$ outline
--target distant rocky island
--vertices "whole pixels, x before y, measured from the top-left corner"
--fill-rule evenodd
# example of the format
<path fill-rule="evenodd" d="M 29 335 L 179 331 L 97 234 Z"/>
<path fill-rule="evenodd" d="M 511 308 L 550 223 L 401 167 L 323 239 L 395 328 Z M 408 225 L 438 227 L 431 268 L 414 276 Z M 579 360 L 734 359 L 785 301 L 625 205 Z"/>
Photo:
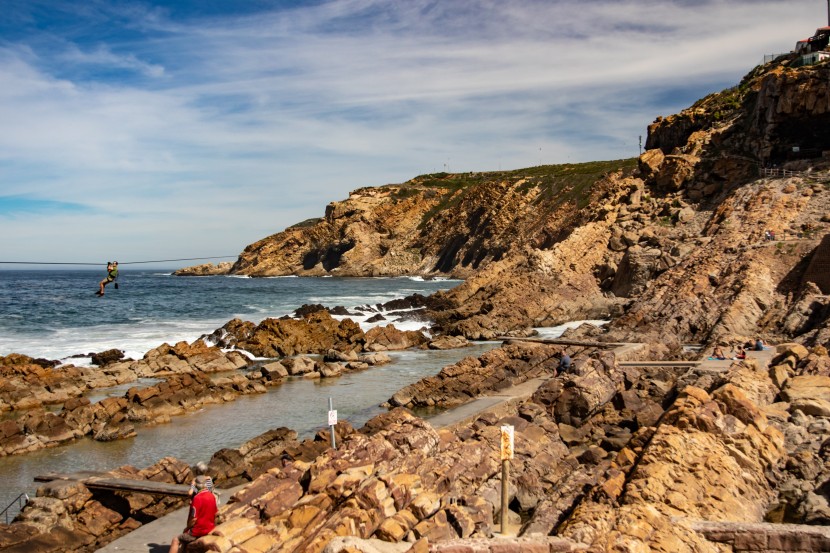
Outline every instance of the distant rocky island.
<path fill-rule="evenodd" d="M 703 98 L 681 113 L 654 121 L 640 158 L 483 173 L 422 175 L 402 184 L 363 188 L 327 206 L 324 217 L 292 227 L 247 246 L 235 263 L 184 268 L 177 275 L 452 276 L 465 281 L 449 291 L 401 300 L 431 324 L 430 334 L 401 332 L 389 325 L 368 332 L 313 305 L 290 319 L 229 323 L 204 342 L 161 346 L 139 361 L 101 358 L 99 372 L 56 368 L 47 361 L 11 355 L 0 360 L 5 387 L 0 393 L 3 409 L 21 415 L 0 425 L 0 452 L 18 454 L 84 435 L 106 440 L 129 437 L 134 422 L 163 422 L 205 403 L 263 391 L 289 377 L 327 378 L 384 363 L 383 351 L 415 347 L 463 347 L 467 340 L 500 339 L 504 345 L 478 358 L 469 357 L 389 397 L 390 410 L 359 429 L 338 422 L 338 450 L 330 449 L 327 430 L 303 442 L 290 429 L 276 429 L 236 449 L 216 452 L 209 467 L 218 486 L 248 483 L 222 510 L 218 529 L 189 548 L 189 552 L 562 551 L 830 551 L 830 90 L 829 64 L 802 65 L 805 52 L 796 52 L 753 69 L 737 86 Z M 182 504 L 180 500 L 136 494 L 93 492 L 79 481 L 55 481 L 45 485 L 12 525 L 0 525 L 0 548 L 5 551 L 91 551 Z M 532 385 L 527 394 L 454 424 L 436 428 L 410 411 L 417 408 L 450 409 L 480 396 Z M 515 538 L 497 538 L 500 513 L 499 428 L 506 424 L 516 428 L 508 506 Z M 183 484 L 192 477 L 190 467 L 172 458 L 146 469 L 120 468 L 113 475 Z M 142 375 L 162 378 L 164 383 L 90 405 L 81 391 L 108 382 L 129 382 Z M 535 338 L 533 328 L 586 319 L 608 319 L 604 327 L 584 325 L 553 341 Z M 210 378 L 247 364 L 234 347 L 275 359 L 245 376 Z M 565 352 L 575 361 L 570 371 L 556 370 Z M 311 352 L 325 356 L 321 363 L 302 358 Z M 53 402 L 63 405 L 57 414 L 42 409 Z"/>

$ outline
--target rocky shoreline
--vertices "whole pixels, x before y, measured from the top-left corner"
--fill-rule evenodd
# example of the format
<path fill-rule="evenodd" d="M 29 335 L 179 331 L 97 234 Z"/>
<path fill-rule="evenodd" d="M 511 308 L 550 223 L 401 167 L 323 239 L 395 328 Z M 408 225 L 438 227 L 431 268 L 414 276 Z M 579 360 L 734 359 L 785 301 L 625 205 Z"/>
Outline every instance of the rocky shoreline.
<path fill-rule="evenodd" d="M 0 413 L 6 413 L 0 421 L 0 456 L 19 455 L 69 442 L 86 436 L 101 442 L 134 437 L 137 425 L 169 423 L 173 417 L 198 410 L 206 405 L 230 402 L 243 395 L 265 393 L 268 387 L 280 385 L 286 378 L 320 379 L 337 377 L 343 374 L 389 363 L 391 359 L 385 352 L 418 347 L 436 349 L 460 348 L 467 345 L 467 340 L 443 336 L 430 339 L 421 331 L 400 331 L 392 324 L 374 327 L 365 333 L 351 319 L 337 320 L 321 306 L 303 306 L 297 318 L 266 319 L 257 325 L 236 319 L 192 343 L 164 344 L 148 352 L 140 360 L 122 360 L 123 354 L 118 349 L 92 355 L 99 367 L 78 367 L 16 354 L 0 357 Z M 109 397 L 93 403 L 86 396 L 89 392 L 136 383 L 120 397 Z M 271 360 L 265 362 L 253 361 L 250 355 Z"/>
<path fill-rule="evenodd" d="M 220 511 L 222 523 L 194 551 L 334 551 L 373 551 L 371 542 L 352 541 L 338 549 L 334 537 L 347 535 L 390 542 L 410 542 L 405 551 L 439 551 L 448 540 L 490 538 L 497 530 L 499 499 L 499 428 L 506 423 L 515 426 L 516 457 L 511 463 L 510 520 L 532 544 L 547 543 L 544 536 L 555 535 L 561 551 L 645 546 L 666 551 L 720 551 L 716 532 L 699 532 L 702 522 L 757 524 L 772 521 L 766 540 L 789 536 L 779 551 L 820 550 L 830 546 L 830 537 L 819 530 L 830 523 L 830 509 L 822 494 L 830 475 L 830 413 L 821 410 L 830 404 L 830 356 L 790 343 L 744 361 L 709 362 L 692 369 L 618 362 L 615 348 L 574 350 L 574 346 L 515 341 L 477 360 L 489 371 L 476 380 L 489 383 L 477 391 L 481 395 L 541 376 L 542 382 L 531 397 L 480 414 L 460 425 L 438 428 L 400 408 L 374 418 L 359 430 L 338 422 L 338 450 L 331 450 L 326 430 L 303 442 L 290 429 L 273 430 L 235 449 L 217 452 L 208 464 L 220 487 L 251 482 Z M 90 551 L 182 503 L 133 494 L 116 509 L 114 500 L 75 482 L 55 482 L 43 486 L 13 525 L 3 528 L 1 548 L 11 551 L 57 551 L 69 534 L 78 551 Z M 443 407 L 460 403 L 452 393 L 469 373 L 469 359 L 444 369 L 442 379 L 427 378 L 414 387 Z M 126 467 L 112 473 L 177 483 L 189 481 L 190 468 L 172 458 L 142 471 Z M 574 371 L 554 377 L 556 361 L 566 347 L 575 354 Z M 818 525 L 818 533 L 788 531 L 792 524 Z"/>

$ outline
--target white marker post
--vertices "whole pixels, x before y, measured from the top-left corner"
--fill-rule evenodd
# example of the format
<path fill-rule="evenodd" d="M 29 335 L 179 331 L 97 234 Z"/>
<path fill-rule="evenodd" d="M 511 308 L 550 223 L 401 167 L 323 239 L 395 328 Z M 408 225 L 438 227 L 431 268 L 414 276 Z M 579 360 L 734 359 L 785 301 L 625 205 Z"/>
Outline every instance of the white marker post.
<path fill-rule="evenodd" d="M 508 520 L 509 475 L 509 461 L 513 458 L 514 452 L 514 426 L 501 426 L 501 449 L 502 471 L 501 511 L 501 534 L 506 536 Z"/>
<path fill-rule="evenodd" d="M 331 396 L 329 399 L 328 424 L 330 428 L 331 444 L 332 449 L 336 449 L 335 431 L 335 427 L 337 423 L 337 411 L 333 409 L 333 402 Z"/>

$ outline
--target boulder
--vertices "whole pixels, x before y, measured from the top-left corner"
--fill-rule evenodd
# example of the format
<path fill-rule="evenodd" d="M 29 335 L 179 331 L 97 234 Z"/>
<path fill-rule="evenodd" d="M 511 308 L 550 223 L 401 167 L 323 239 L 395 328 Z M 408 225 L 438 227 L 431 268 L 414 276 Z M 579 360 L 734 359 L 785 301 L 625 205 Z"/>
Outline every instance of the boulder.
<path fill-rule="evenodd" d="M 819 400 L 823 402 L 830 402 L 830 377 L 824 376 L 803 375 L 801 376 L 796 376 L 787 380 L 781 392 L 781 396 L 784 401 L 791 403 L 798 401 L 810 401 Z"/>
<path fill-rule="evenodd" d="M 102 367 L 114 362 L 122 360 L 124 358 L 124 354 L 123 350 L 113 349 L 98 353 L 91 354 L 91 362 L 96 365 Z"/>
<path fill-rule="evenodd" d="M 391 351 L 404 350 L 413 347 L 420 346 L 427 343 L 427 338 L 422 332 L 416 331 L 402 331 L 396 328 L 394 324 L 383 326 L 377 326 L 369 330 L 366 334 L 366 340 L 365 349 L 368 351 Z"/>
<path fill-rule="evenodd" d="M 441 336 L 428 342 L 428 348 L 436 350 L 456 349 L 458 348 L 467 347 L 469 344 L 468 340 L 462 336 Z"/>
<path fill-rule="evenodd" d="M 316 367 L 314 359 L 302 356 L 300 357 L 283 359 L 282 363 L 290 376 L 302 376 L 314 372 Z"/>

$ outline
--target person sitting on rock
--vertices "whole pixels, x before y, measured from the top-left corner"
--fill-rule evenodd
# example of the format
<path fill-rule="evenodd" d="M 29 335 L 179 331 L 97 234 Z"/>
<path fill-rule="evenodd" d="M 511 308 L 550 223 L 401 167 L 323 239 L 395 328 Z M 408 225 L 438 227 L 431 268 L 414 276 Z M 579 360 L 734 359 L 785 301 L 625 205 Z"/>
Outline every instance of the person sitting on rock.
<path fill-rule="evenodd" d="M 567 353 L 563 353 L 556 371 L 559 373 L 569 372 L 572 366 L 572 359 Z"/>
<path fill-rule="evenodd" d="M 714 349 L 712 354 L 712 358 L 716 360 L 727 360 L 726 356 L 723 351 L 722 347 L 720 345 L 716 345 Z"/>
<path fill-rule="evenodd" d="M 754 347 L 754 351 L 762 351 L 769 348 L 768 344 L 760 337 L 755 341 Z"/>
<path fill-rule="evenodd" d="M 741 360 L 746 359 L 746 352 L 743 346 L 739 344 L 738 344 L 733 350 L 735 354 L 733 358 L 733 359 L 737 360 Z"/>
<path fill-rule="evenodd" d="M 217 510 L 217 504 L 214 496 L 207 488 L 207 476 L 199 475 L 194 480 L 193 484 L 197 491 L 192 498 L 186 526 L 183 533 L 173 538 L 170 546 L 169 553 L 179 553 L 180 544 L 186 546 L 200 537 L 207 535 L 214 529 Z"/>

